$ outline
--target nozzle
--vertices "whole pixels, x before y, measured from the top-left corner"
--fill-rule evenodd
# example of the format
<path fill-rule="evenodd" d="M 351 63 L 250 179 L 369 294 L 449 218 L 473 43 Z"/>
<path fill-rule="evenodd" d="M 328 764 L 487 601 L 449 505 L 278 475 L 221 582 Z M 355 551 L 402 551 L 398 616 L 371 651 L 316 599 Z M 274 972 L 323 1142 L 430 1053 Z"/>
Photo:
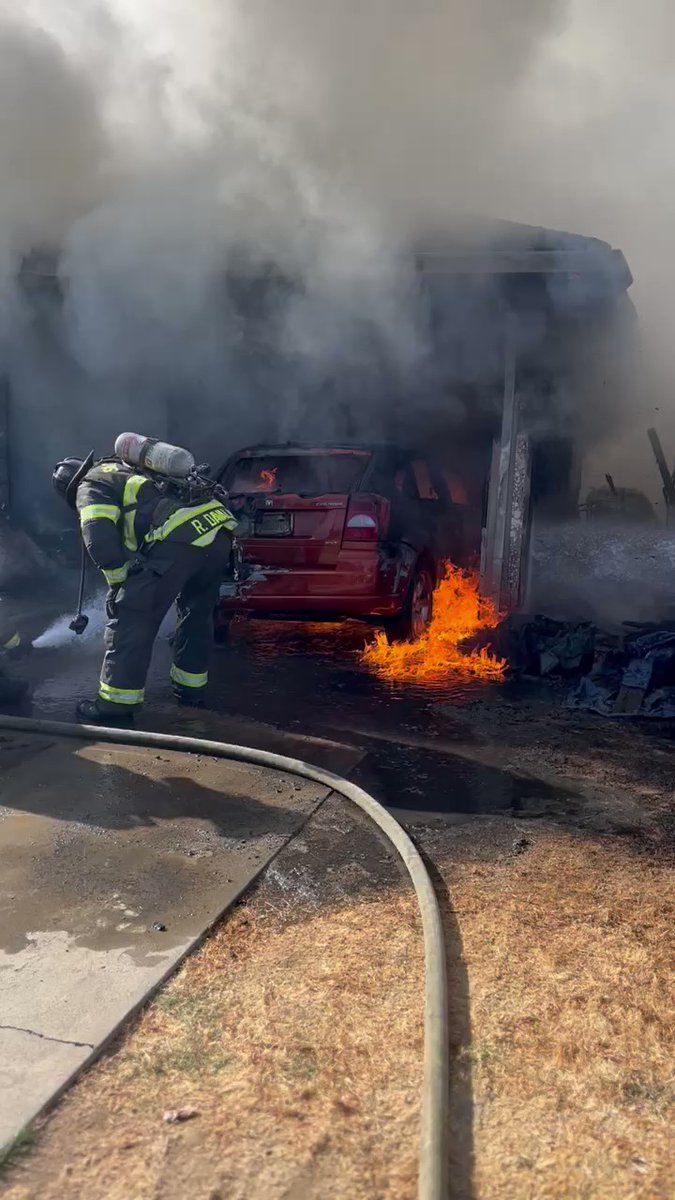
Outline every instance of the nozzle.
<path fill-rule="evenodd" d="M 90 619 L 84 614 L 80 613 L 69 623 L 69 629 L 77 635 L 83 634 L 87 627 Z"/>

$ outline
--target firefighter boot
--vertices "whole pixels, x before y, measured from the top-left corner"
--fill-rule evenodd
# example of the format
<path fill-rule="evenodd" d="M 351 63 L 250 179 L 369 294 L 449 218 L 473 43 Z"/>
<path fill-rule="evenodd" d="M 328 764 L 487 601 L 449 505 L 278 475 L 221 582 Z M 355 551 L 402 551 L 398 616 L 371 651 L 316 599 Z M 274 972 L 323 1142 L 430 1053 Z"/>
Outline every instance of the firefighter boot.
<path fill-rule="evenodd" d="M 134 716 L 133 712 L 123 710 L 118 713 L 101 710 L 97 701 L 83 700 L 76 705 L 76 713 L 78 720 L 84 723 L 115 727 L 132 727 L 134 723 Z"/>
<path fill-rule="evenodd" d="M 175 699 L 179 706 L 200 709 L 204 709 L 206 706 L 204 698 L 199 693 L 195 694 L 194 690 L 174 685 L 172 690 Z"/>

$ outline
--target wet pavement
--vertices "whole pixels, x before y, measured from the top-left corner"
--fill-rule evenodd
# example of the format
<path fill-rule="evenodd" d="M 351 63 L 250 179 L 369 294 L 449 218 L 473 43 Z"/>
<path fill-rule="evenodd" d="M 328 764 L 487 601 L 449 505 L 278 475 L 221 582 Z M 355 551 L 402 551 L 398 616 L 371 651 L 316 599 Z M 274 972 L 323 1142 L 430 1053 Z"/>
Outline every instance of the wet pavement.
<path fill-rule="evenodd" d="M 344 743 L 368 756 L 359 776 L 404 823 L 429 819 L 464 820 L 483 814 L 524 811 L 534 793 L 539 802 L 574 801 L 573 791 L 545 779 L 503 769 L 475 729 L 474 711 L 508 698 L 513 685 L 457 677 L 426 685 L 393 683 L 378 678 L 360 660 L 360 651 L 372 632 L 356 621 L 337 625 L 250 621 L 235 625 L 230 643 L 213 649 L 209 712 L 189 713 L 173 705 L 168 680 L 171 650 L 167 627 L 157 641 L 147 688 L 146 707 L 138 722 L 140 727 L 227 739 L 224 729 L 234 720 L 247 722 L 239 738 L 259 747 L 272 726 L 280 730 L 276 749 L 283 753 L 285 735 L 302 734 Z M 33 716 L 70 720 L 76 698 L 93 695 L 101 651 L 101 621 L 94 618 L 84 639 L 69 635 L 63 647 L 35 650 L 26 669 L 33 688 Z"/>
<path fill-rule="evenodd" d="M 457 675 L 432 684 L 391 683 L 375 676 L 361 661 L 361 650 L 373 631 L 355 621 L 339 625 L 251 621 L 236 622 L 229 643 L 213 647 L 210 677 L 210 709 L 201 713 L 176 708 L 168 680 L 171 655 L 169 619 L 157 640 L 139 727 L 231 741 L 301 757 L 327 766 L 325 740 L 355 749 L 362 760 L 354 777 L 408 826 L 437 821 L 452 825 L 485 816 L 506 815 L 516 820 L 545 817 L 590 828 L 605 829 L 612 809 L 614 823 L 630 827 L 640 824 L 634 777 L 641 793 L 652 776 L 658 790 L 672 759 L 668 749 L 655 750 L 658 738 L 667 741 L 672 732 L 623 724 L 620 733 L 610 721 L 565 713 L 561 703 L 564 688 L 524 681 L 495 682 Z M 33 716 L 72 721 L 75 700 L 94 695 L 100 665 L 103 613 L 90 608 L 92 620 L 83 639 L 67 633 L 67 619 L 45 636 L 23 668 L 33 694 Z M 300 752 L 293 741 L 304 738 Z"/>
<path fill-rule="evenodd" d="M 408 738 L 431 729 L 433 713 L 441 702 L 457 705 L 460 712 L 470 702 L 493 693 L 498 686 L 460 678 L 428 686 L 393 684 L 375 677 L 360 661 L 360 652 L 371 631 L 357 622 L 329 625 L 255 621 L 238 624 L 229 643 L 212 649 L 208 711 L 195 713 L 179 709 L 173 704 L 168 677 L 172 649 L 166 631 L 157 640 L 146 692 L 146 708 L 138 720 L 138 727 L 180 732 L 203 731 L 205 736 L 219 736 L 222 723 L 233 718 L 274 726 L 289 733 L 303 733 L 365 746 L 376 757 L 385 745 L 385 757 L 393 761 L 404 745 L 412 761 L 417 755 Z M 33 692 L 32 716 L 54 719 L 72 720 L 75 699 L 94 695 L 101 653 L 101 623 L 94 618 L 84 639 L 69 635 L 63 647 L 35 649 L 25 669 Z M 464 782 L 458 778 L 457 802 L 448 800 L 447 778 L 441 782 L 428 775 L 426 792 L 437 792 L 432 806 L 441 811 L 457 809 L 471 813 L 476 808 L 464 767 Z M 393 804 L 415 794 L 400 788 L 387 786 L 387 802 Z M 396 771 L 409 774 L 416 763 L 400 758 Z M 368 735 L 391 737 L 396 744 L 373 744 Z M 468 724 L 461 740 L 472 740 Z"/>

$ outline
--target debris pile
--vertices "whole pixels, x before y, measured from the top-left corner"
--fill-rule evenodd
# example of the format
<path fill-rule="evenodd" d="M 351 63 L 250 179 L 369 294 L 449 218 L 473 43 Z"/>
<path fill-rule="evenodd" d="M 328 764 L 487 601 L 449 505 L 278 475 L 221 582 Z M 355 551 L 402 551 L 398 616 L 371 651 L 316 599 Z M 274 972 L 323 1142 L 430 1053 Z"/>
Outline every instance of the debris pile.
<path fill-rule="evenodd" d="M 571 681 L 574 685 L 565 698 L 565 707 L 595 712 L 607 717 L 648 717 L 666 719 L 675 718 L 675 622 L 656 624 L 627 623 L 617 632 L 606 631 L 589 622 L 565 622 L 542 616 L 511 615 L 493 630 L 484 630 L 463 647 L 474 652 L 489 646 L 492 652 L 508 661 L 511 674 Z"/>

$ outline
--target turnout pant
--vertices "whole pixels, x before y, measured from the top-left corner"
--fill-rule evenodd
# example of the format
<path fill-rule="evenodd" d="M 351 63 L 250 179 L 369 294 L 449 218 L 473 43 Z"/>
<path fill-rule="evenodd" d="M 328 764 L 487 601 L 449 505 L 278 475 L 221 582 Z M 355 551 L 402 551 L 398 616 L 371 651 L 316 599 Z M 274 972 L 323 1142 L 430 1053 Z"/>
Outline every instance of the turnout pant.
<path fill-rule="evenodd" d="M 208 657 L 212 636 L 213 611 L 218 599 L 219 585 L 228 568 L 232 539 L 223 530 L 210 545 L 201 547 L 169 539 L 155 544 L 133 564 L 124 583 L 110 590 L 106 603 L 107 623 L 104 637 L 105 651 L 99 687 L 98 704 L 102 711 L 119 712 L 121 708 L 131 711 L 143 704 L 145 684 L 154 642 L 161 623 L 174 601 L 178 610 L 171 678 L 176 686 L 198 690 L 206 687 L 208 680 Z"/>

